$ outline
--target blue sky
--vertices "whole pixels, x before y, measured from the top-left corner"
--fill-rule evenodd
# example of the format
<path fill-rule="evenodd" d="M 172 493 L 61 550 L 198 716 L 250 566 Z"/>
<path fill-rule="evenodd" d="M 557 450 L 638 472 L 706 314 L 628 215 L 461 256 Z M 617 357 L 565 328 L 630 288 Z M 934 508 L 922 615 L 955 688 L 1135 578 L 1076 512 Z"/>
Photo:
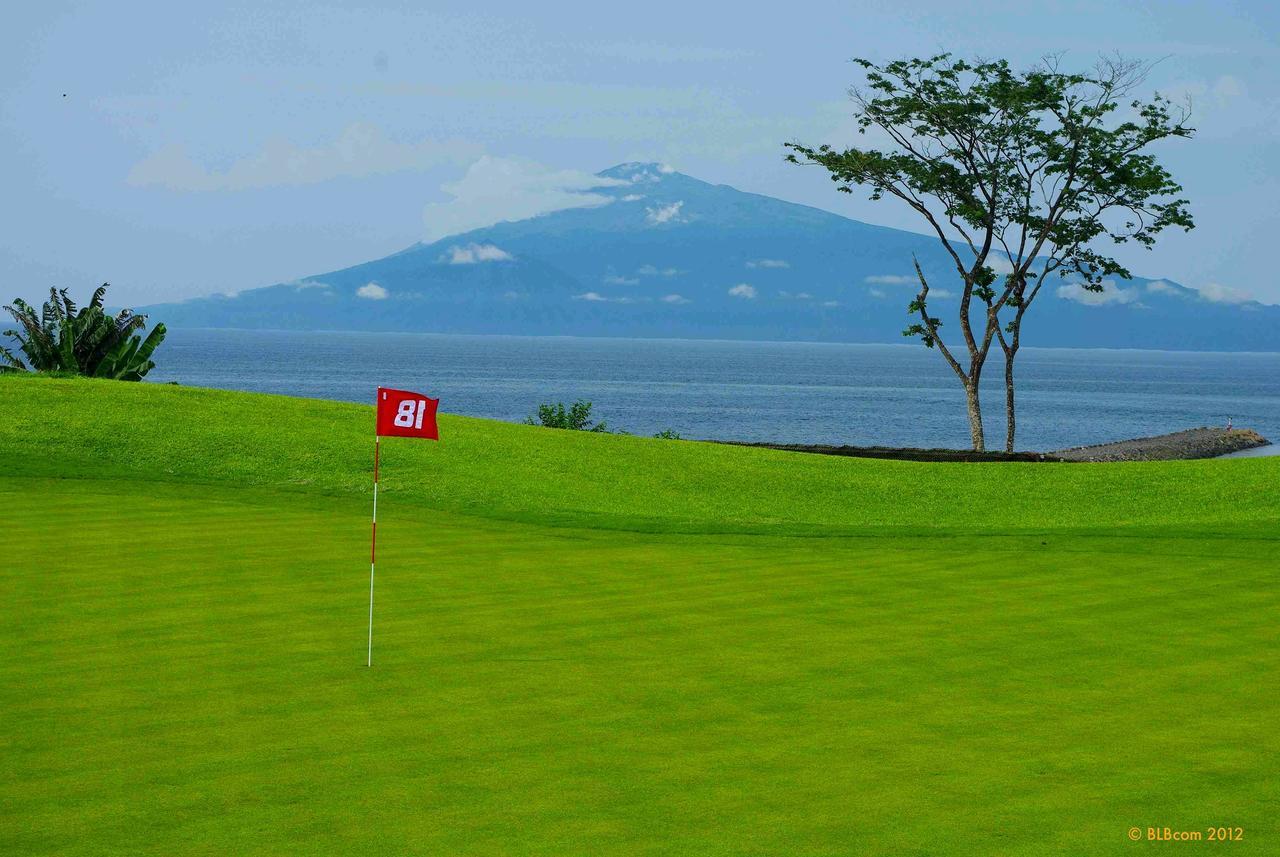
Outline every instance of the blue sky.
<path fill-rule="evenodd" d="M 553 207 L 590 187 L 588 174 L 631 159 L 661 161 L 693 176 L 828 209 L 869 222 L 920 230 L 897 205 L 836 194 L 821 173 L 783 164 L 780 143 L 792 139 L 838 143 L 852 139 L 846 88 L 858 78 L 849 57 L 891 58 L 945 50 L 1030 64 L 1047 52 L 1066 52 L 1066 63 L 1088 66 L 1101 50 L 1159 62 L 1150 88 L 1193 99 L 1199 137 L 1161 152 L 1192 198 L 1198 229 L 1123 256 L 1136 273 L 1280 303 L 1280 280 L 1273 272 L 1280 208 L 1280 13 L 1266 3 L 938 3 L 897 1 L 753 7 L 749 4 L 365 3 L 359 8 L 303 3 L 23 4 L 8 11 L 0 42 L 0 258 L 5 294 L 34 297 L 55 283 L 81 290 L 110 279 L 118 302 L 135 304 L 257 287 L 380 257 L 424 238 Z"/>

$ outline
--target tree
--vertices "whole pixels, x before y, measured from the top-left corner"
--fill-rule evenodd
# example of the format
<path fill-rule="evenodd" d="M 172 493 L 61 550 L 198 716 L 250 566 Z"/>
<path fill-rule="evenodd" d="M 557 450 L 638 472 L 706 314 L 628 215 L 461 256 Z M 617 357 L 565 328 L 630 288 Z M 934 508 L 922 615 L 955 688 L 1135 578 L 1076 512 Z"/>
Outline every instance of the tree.
<path fill-rule="evenodd" d="M 596 432 L 607 432 L 606 424 L 602 421 L 593 424 L 591 417 L 592 402 L 579 400 L 574 402 L 567 410 L 563 403 L 546 403 L 538 406 L 536 415 L 525 419 L 527 425 L 539 425 L 549 428 Z"/>
<path fill-rule="evenodd" d="M 4 308 L 20 327 L 3 332 L 14 339 L 33 372 L 58 372 L 138 382 L 156 365 L 150 358 L 166 336 L 165 325 L 157 324 L 144 338 L 134 333 L 145 329 L 147 317 L 125 309 L 113 317 L 106 314 L 103 305 L 108 284 L 104 283 L 93 294 L 89 303 L 78 309 L 65 290 L 52 289 L 38 316 L 34 308 L 20 298 Z M 28 367 L 8 349 L 0 348 L 0 371 L 24 371 Z"/>
<path fill-rule="evenodd" d="M 1194 227 L 1180 186 L 1150 152 L 1152 145 L 1168 138 L 1190 138 L 1189 113 L 1157 94 L 1147 101 L 1130 100 L 1123 118 L 1120 105 L 1144 81 L 1150 65 L 1104 58 L 1089 74 L 1064 73 L 1055 56 L 1026 72 L 1015 72 L 1006 61 L 968 61 L 945 54 L 878 65 L 862 58 L 854 61 L 865 70 L 866 87 L 850 90 L 860 134 L 873 131 L 884 139 L 885 149 L 814 147 L 788 142 L 790 163 L 823 165 L 841 192 L 852 193 L 855 185 L 869 189 L 872 201 L 894 196 L 920 215 L 941 243 L 961 282 L 958 321 L 965 352 L 958 357 L 941 335 L 942 320 L 930 313 L 928 281 L 917 259 L 912 259 L 920 288 L 907 307 L 914 320 L 903 333 L 938 351 L 964 387 L 973 449 L 985 449 L 979 382 L 993 343 L 998 341 L 1006 360 L 1006 451 L 1013 451 L 1016 428 L 1014 364 L 1021 342 L 1023 320 L 1048 278 L 1055 273 L 1089 291 L 1104 292 L 1107 277 L 1129 277 L 1129 271 L 1094 245 L 1107 241 L 1150 246 L 1167 226 Z"/>

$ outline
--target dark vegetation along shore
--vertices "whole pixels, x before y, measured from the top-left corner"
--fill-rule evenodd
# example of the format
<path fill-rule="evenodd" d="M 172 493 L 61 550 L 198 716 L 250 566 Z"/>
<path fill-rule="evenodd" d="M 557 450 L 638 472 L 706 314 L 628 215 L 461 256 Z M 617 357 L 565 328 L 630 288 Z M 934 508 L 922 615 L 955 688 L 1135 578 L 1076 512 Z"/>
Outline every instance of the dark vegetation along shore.
<path fill-rule="evenodd" d="M 978 451 L 959 449 L 934 448 L 930 449 L 875 446 L 827 445 L 815 444 L 782 444 L 762 442 L 724 441 L 730 445 L 848 457 L 929 462 L 986 462 L 1019 461 L 1035 462 L 1057 460 L 1047 453 L 1023 452 L 1008 453 L 997 451 Z"/>
<path fill-rule="evenodd" d="M 1068 449 L 1046 453 L 1034 452 L 1007 453 L 994 451 L 977 452 L 970 450 L 872 447 L 731 442 L 735 445 L 849 457 L 937 462 L 1093 462 L 1185 460 L 1211 458 L 1266 445 L 1270 442 L 1253 430 L 1216 427 L 1203 427 L 1163 435 Z"/>

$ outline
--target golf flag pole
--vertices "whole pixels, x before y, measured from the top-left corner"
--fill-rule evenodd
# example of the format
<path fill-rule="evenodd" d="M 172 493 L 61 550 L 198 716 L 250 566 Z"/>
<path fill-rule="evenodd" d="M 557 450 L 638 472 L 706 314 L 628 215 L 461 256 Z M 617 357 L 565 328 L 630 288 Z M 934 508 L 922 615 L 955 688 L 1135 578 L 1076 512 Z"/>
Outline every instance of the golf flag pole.
<path fill-rule="evenodd" d="M 408 437 L 439 440 L 436 416 L 439 401 L 417 393 L 378 387 L 376 394 L 376 418 L 371 539 L 367 668 L 372 666 L 374 588 L 376 564 L 377 498 L 380 476 L 380 437 Z"/>
<path fill-rule="evenodd" d="M 375 431 L 375 449 L 371 543 L 371 560 L 369 606 L 368 648 L 367 659 L 367 666 L 371 668 L 374 594 L 374 580 L 376 564 L 377 497 L 379 477 L 380 445 L 380 436 Z"/>

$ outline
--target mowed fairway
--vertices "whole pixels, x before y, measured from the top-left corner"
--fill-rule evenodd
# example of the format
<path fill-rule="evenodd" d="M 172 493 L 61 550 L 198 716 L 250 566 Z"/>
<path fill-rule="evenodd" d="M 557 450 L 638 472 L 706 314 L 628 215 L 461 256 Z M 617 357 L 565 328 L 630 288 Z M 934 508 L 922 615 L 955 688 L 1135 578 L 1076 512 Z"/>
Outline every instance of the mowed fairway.
<path fill-rule="evenodd" d="M 3 506 L 0 853 L 101 854 L 1106 854 L 1170 848 L 1273 854 L 1280 845 L 1280 589 L 1280 460 L 1139 466 L 904 465 L 556 432 L 450 418 L 441 444 L 388 442 L 381 505 L 375 669 L 364 669 L 371 407 L 138 385 L 0 378 L 0 502 Z M 1130 827 L 1202 831 L 1217 824 L 1244 828 L 1242 843 L 1131 843 Z"/>

